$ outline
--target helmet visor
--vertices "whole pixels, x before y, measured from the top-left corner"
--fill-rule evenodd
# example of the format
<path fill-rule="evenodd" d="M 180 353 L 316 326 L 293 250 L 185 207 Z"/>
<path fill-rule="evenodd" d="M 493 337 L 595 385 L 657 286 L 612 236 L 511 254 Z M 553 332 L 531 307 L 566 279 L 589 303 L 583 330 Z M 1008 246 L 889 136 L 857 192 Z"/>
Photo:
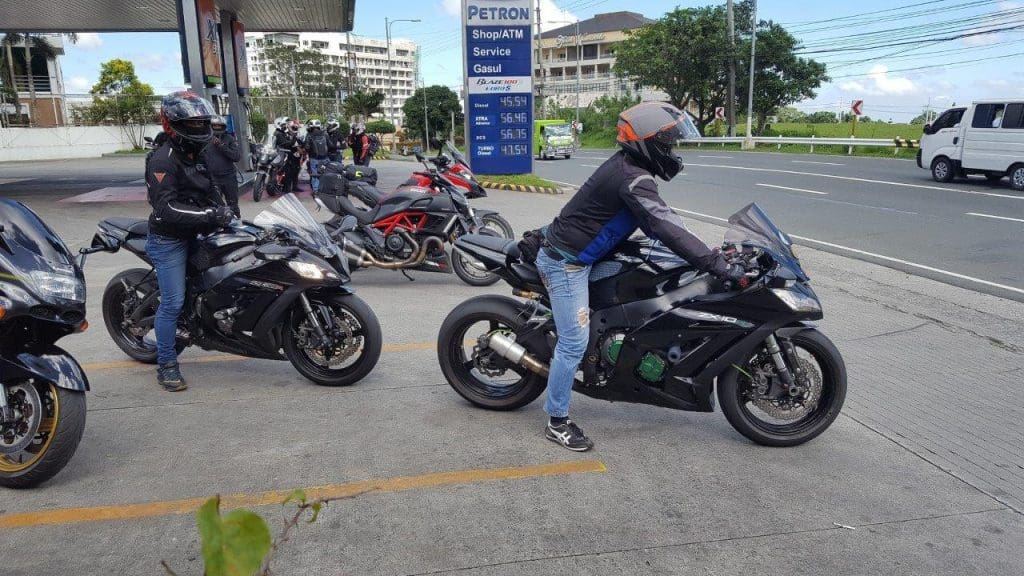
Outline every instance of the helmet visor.
<path fill-rule="evenodd" d="M 693 120 L 685 110 L 679 120 L 678 126 L 680 131 L 679 139 L 686 140 L 700 140 L 702 137 Z"/>
<path fill-rule="evenodd" d="M 162 104 L 164 113 L 170 122 L 174 122 L 191 118 L 204 118 L 209 119 L 216 114 L 212 104 L 206 100 L 195 94 L 186 92 L 172 94 L 164 98 Z"/>

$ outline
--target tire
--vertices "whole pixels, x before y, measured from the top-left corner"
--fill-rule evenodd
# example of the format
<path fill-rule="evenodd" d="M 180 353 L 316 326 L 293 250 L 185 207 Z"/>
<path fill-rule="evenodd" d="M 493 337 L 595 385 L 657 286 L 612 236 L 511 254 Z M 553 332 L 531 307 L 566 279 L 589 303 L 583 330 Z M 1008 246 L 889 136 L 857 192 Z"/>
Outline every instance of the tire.
<path fill-rule="evenodd" d="M 741 434 L 755 443 L 767 446 L 784 447 L 800 445 L 814 438 L 826 430 L 839 414 L 844 402 L 847 388 L 847 373 L 842 357 L 831 341 L 817 330 L 805 330 L 793 336 L 790 340 L 795 347 L 809 353 L 817 364 L 822 380 L 821 394 L 817 407 L 814 411 L 792 423 L 780 425 L 766 422 L 754 415 L 747 409 L 745 395 L 748 383 L 740 383 L 741 371 L 734 366 L 730 368 L 718 379 L 717 394 L 723 412 L 730 424 Z"/>
<path fill-rule="evenodd" d="M 487 214 L 481 217 L 481 220 L 487 228 L 498 233 L 500 231 L 501 236 L 507 239 L 515 239 L 515 233 L 510 223 L 500 215 L 496 214 Z"/>
<path fill-rule="evenodd" d="M 956 174 L 956 169 L 953 163 L 948 157 L 941 156 L 934 159 L 931 166 L 931 170 L 933 179 L 938 182 L 947 183 L 953 180 Z"/>
<path fill-rule="evenodd" d="M 32 488 L 50 479 L 63 469 L 73 456 L 84 431 L 86 419 L 86 400 L 84 392 L 59 388 L 51 384 L 37 384 L 40 394 L 46 393 L 50 394 L 56 408 L 56 420 L 52 425 L 49 439 L 35 458 L 22 465 L 7 461 L 0 457 L 0 486 L 19 489 Z"/>
<path fill-rule="evenodd" d="M 486 295 L 470 299 L 457 306 L 446 318 L 439 331 L 437 348 L 439 364 L 448 383 L 458 394 L 476 406 L 490 410 L 505 411 L 518 409 L 534 401 L 546 389 L 546 379 L 521 367 L 507 368 L 521 378 L 516 381 L 498 386 L 484 381 L 468 366 L 464 348 L 466 340 L 474 340 L 482 334 L 467 333 L 474 323 L 490 321 L 492 329 L 504 327 L 514 332 L 522 327 L 521 303 L 511 298 L 494 295 Z"/>
<path fill-rule="evenodd" d="M 267 175 L 261 172 L 256 175 L 253 185 L 252 196 L 254 202 L 259 202 L 266 187 L 266 181 Z"/>
<path fill-rule="evenodd" d="M 126 293 L 122 280 L 133 286 L 141 282 L 148 275 L 153 277 L 147 282 L 145 287 L 157 290 L 156 277 L 148 270 L 140 268 L 134 268 L 122 272 L 114 276 L 108 283 L 104 291 L 102 303 L 102 313 L 107 330 L 114 342 L 125 354 L 142 363 L 153 364 L 157 363 L 157 350 L 155 340 L 132 334 L 127 327 L 122 326 L 124 312 L 123 303 L 126 297 Z M 186 346 L 183 342 L 177 341 L 175 350 L 180 354 Z M 155 314 L 157 307 L 153 306 L 151 311 Z"/>
<path fill-rule="evenodd" d="M 479 269 L 474 266 L 468 257 L 464 256 L 461 252 L 453 248 L 451 251 L 451 260 L 452 268 L 456 275 L 465 283 L 477 287 L 483 287 L 493 285 L 499 281 L 500 277 L 496 274 Z M 478 230 L 482 234 L 494 236 L 499 236 L 498 232 L 489 227 Z M 502 218 L 498 217 L 507 227 L 509 225 Z"/>
<path fill-rule="evenodd" d="M 1010 171 L 1010 183 L 1012 188 L 1017 191 L 1024 191 L 1024 164 L 1017 164 Z"/>
<path fill-rule="evenodd" d="M 987 181 L 993 183 L 998 182 L 1006 175 L 1001 172 L 986 172 L 984 175 Z"/>
<path fill-rule="evenodd" d="M 565 157 L 565 159 L 569 159 L 571 158 L 571 154 L 566 154 Z"/>
<path fill-rule="evenodd" d="M 306 319 L 306 313 L 297 301 L 293 308 L 288 326 L 283 332 L 284 348 L 286 356 L 298 372 L 316 384 L 324 386 L 346 386 L 354 384 L 366 376 L 375 366 L 379 359 L 382 348 L 382 332 L 378 319 L 369 305 L 353 294 L 345 294 L 320 299 L 310 298 L 312 304 L 328 304 L 335 312 L 339 308 L 344 310 L 349 321 L 354 319 L 359 325 L 353 336 L 362 336 L 355 362 L 338 370 L 323 366 L 310 357 L 299 341 L 297 331 Z"/>

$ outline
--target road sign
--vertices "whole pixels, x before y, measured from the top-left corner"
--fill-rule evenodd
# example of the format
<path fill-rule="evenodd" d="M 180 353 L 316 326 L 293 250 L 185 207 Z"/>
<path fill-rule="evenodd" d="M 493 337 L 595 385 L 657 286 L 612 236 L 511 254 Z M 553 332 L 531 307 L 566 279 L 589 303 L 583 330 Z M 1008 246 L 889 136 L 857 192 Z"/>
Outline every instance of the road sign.
<path fill-rule="evenodd" d="M 532 0 L 462 0 L 466 94 L 467 143 L 470 164 L 474 172 L 480 174 L 528 173 L 532 171 L 533 151 L 533 89 L 531 31 Z"/>
<path fill-rule="evenodd" d="M 715 110 L 715 119 L 718 120 L 725 120 L 725 107 L 716 107 Z"/>
<path fill-rule="evenodd" d="M 858 116 L 862 115 L 863 100 L 853 100 L 851 104 L 851 110 L 854 115 Z"/>

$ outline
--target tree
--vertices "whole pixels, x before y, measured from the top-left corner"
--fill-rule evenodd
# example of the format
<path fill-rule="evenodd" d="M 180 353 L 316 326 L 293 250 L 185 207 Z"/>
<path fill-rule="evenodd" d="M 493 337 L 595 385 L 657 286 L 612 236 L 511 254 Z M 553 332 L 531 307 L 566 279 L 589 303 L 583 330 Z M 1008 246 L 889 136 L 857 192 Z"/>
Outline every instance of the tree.
<path fill-rule="evenodd" d="M 93 103 L 86 114 L 96 123 L 107 121 L 119 125 L 128 138 L 137 148 L 141 148 L 145 125 L 156 121 L 156 109 L 154 99 L 154 92 L 151 86 L 140 81 L 136 75 L 133 63 L 127 60 L 115 59 L 102 64 L 99 81 L 92 87 Z"/>
<path fill-rule="evenodd" d="M 930 111 L 926 110 L 919 115 L 913 118 L 910 122 L 910 124 L 915 125 L 922 125 L 926 124 L 930 114 Z"/>
<path fill-rule="evenodd" d="M 817 111 L 807 116 L 806 122 L 814 124 L 827 123 L 837 123 L 837 117 L 835 113 L 830 111 Z"/>
<path fill-rule="evenodd" d="M 396 128 L 394 124 L 385 120 L 378 120 L 366 124 L 366 131 L 375 134 L 392 134 L 396 132 Z"/>
<path fill-rule="evenodd" d="M 289 45 L 275 44 L 266 48 L 263 52 L 264 61 L 260 63 L 267 68 L 268 75 L 267 93 L 274 96 L 293 96 L 301 98 L 336 98 L 338 89 L 342 84 L 342 65 L 328 61 L 327 56 L 316 50 L 305 50 Z"/>
<path fill-rule="evenodd" d="M 381 113 L 384 96 L 383 92 L 377 91 L 369 92 L 360 90 L 353 93 L 346 98 L 343 105 L 343 109 L 346 116 L 350 118 L 358 118 L 364 121 L 374 114 Z"/>
<path fill-rule="evenodd" d="M 423 137 L 424 123 L 424 89 L 426 95 L 427 121 L 429 128 L 430 136 L 442 139 L 449 137 L 451 128 L 452 116 L 454 112 L 456 125 L 461 124 L 464 119 L 463 111 L 455 92 L 445 86 L 435 85 L 424 88 L 417 89 L 414 93 L 403 105 L 403 111 L 405 119 L 405 128 L 412 137 Z"/>
<path fill-rule="evenodd" d="M 801 123 L 807 121 L 807 114 L 791 106 L 786 106 L 776 112 L 779 123 Z"/>
<path fill-rule="evenodd" d="M 617 46 L 614 71 L 618 76 L 630 79 L 640 85 L 656 88 L 666 93 L 671 103 L 685 110 L 692 102 L 698 110 L 696 121 L 701 129 L 714 119 L 714 108 L 724 104 L 727 79 L 726 72 L 731 51 L 727 36 L 725 8 L 720 6 L 697 8 L 677 8 L 651 24 L 628 32 L 627 38 Z"/>
<path fill-rule="evenodd" d="M 815 96 L 817 87 L 829 80 L 825 65 L 810 59 L 798 57 L 795 53 L 800 46 L 798 41 L 780 25 L 770 21 L 762 21 L 758 23 L 755 68 L 753 113 L 757 121 L 757 133 L 763 132 L 767 117 L 780 108 Z M 749 37 L 744 43 L 747 47 L 739 52 L 738 69 L 749 70 Z M 741 75 L 737 80 L 737 93 L 747 94 L 749 83 L 749 75 Z M 741 97 L 738 110 L 747 114 L 747 99 Z"/>

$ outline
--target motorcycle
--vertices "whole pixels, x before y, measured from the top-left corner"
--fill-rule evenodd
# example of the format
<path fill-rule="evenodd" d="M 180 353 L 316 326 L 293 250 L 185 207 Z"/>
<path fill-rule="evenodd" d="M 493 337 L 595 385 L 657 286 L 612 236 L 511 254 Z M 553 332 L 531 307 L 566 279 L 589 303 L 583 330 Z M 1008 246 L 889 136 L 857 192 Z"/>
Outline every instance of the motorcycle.
<path fill-rule="evenodd" d="M 265 192 L 272 196 L 284 190 L 285 168 L 288 156 L 288 151 L 275 149 L 273 139 L 273 134 L 268 134 L 264 142 L 259 148 L 259 156 L 254 162 L 255 172 L 252 191 L 253 202 L 259 202 Z"/>
<path fill-rule="evenodd" d="M 629 240 L 591 269 L 590 283 L 589 345 L 573 390 L 594 398 L 651 405 L 686 411 L 713 412 L 715 388 L 724 415 L 736 430 L 755 443 L 770 446 L 797 446 L 821 434 L 837 418 L 845 398 L 848 380 L 843 359 L 833 343 L 808 321 L 822 319 L 822 307 L 793 251 L 791 241 L 755 203 L 731 216 L 723 250 L 730 263 L 742 265 L 747 273 L 739 282 L 723 282 L 695 269 L 657 243 Z M 468 235 L 455 244 L 507 281 L 521 300 L 495 295 L 478 296 L 453 309 L 440 328 L 437 352 L 444 376 L 455 391 L 474 405 L 493 410 L 513 410 L 530 403 L 544 391 L 557 335 L 550 309 L 550 299 L 534 265 L 520 262 L 518 244 L 498 238 Z"/>
<path fill-rule="evenodd" d="M 60 338 L 87 330 L 85 302 L 86 291 L 82 269 L 60 238 L 32 211 L 21 203 L 0 197 L 0 486 L 15 488 L 33 487 L 53 477 L 70 461 L 82 436 L 86 419 L 86 393 L 90 386 L 82 368 L 70 354 L 55 345 Z"/>
<path fill-rule="evenodd" d="M 315 197 L 318 204 L 336 215 L 326 225 L 332 237 L 346 239 L 345 247 L 351 266 L 356 268 L 375 267 L 405 271 L 411 269 L 455 274 L 466 283 L 475 286 L 487 286 L 499 281 L 498 276 L 486 270 L 456 249 L 449 258 L 444 245 L 465 234 L 475 233 L 510 239 L 515 237 L 511 225 L 495 211 L 471 208 L 461 191 L 435 169 L 429 168 L 421 154 L 417 154 L 417 159 L 424 164 L 431 181 L 431 187 L 403 186 L 384 196 L 366 181 L 348 179 L 329 173 L 321 178 L 321 190 Z M 350 195 L 360 197 L 380 196 L 380 200 L 369 210 L 360 209 L 353 204 Z"/>
<path fill-rule="evenodd" d="M 439 150 L 438 156 L 428 159 L 452 184 L 459 188 L 468 199 L 487 197 L 487 193 L 469 167 L 468 162 L 462 154 L 449 142 L 444 142 L 442 152 L 440 143 L 436 146 Z M 415 185 L 429 187 L 431 183 L 429 177 L 421 173 L 417 172 L 404 184 L 409 185 Z"/>
<path fill-rule="evenodd" d="M 382 344 L 381 327 L 372 309 L 349 289 L 349 268 L 341 251 L 293 194 L 283 196 L 249 222 L 235 220 L 229 227 L 199 238 L 197 249 L 191 251 L 187 265 L 186 304 L 178 324 L 178 352 L 190 345 L 249 357 L 290 361 L 298 372 L 320 386 L 351 385 L 366 376 L 378 361 Z M 156 342 L 151 336 L 160 295 L 154 270 L 135 267 L 117 274 L 105 288 L 102 309 L 107 331 L 120 349 L 139 362 L 156 363 Z M 143 219 L 116 217 L 101 221 L 89 252 L 116 252 L 123 247 L 151 265 L 145 251 L 149 223 Z"/>

